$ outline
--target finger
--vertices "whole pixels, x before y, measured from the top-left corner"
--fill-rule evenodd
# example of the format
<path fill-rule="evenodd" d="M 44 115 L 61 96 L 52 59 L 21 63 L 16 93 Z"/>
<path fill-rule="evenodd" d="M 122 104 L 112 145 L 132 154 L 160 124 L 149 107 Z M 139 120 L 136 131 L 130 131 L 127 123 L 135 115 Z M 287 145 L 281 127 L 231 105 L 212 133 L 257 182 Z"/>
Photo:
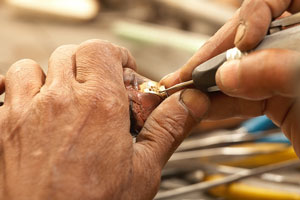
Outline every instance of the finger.
<path fill-rule="evenodd" d="M 222 91 L 230 96 L 239 97 L 254 100 L 262 100 L 276 95 L 291 96 L 295 96 L 295 92 L 296 82 L 299 77 L 300 65 L 300 53 L 294 51 L 279 49 L 269 49 L 255 52 L 243 57 L 241 60 L 236 60 L 227 62 L 220 67 L 216 75 L 216 80 L 217 84 Z"/>
<path fill-rule="evenodd" d="M 242 118 L 248 118 L 255 117 L 263 115 L 267 115 L 275 123 L 279 126 L 281 126 L 283 120 L 287 111 L 288 111 L 290 106 L 294 103 L 294 100 L 291 98 L 279 96 L 275 96 L 267 100 L 261 100 L 259 101 L 243 99 L 241 98 L 231 97 L 220 92 L 218 93 L 213 93 L 209 95 L 210 101 L 211 103 L 209 111 L 205 116 L 205 120 L 219 120 L 231 118 L 235 117 Z"/>
<path fill-rule="evenodd" d="M 180 93 L 176 93 L 167 99 L 159 106 L 153 112 L 147 120 L 140 134 L 137 138 L 137 142 L 135 146 L 136 151 L 136 155 L 141 156 L 141 160 L 157 163 L 162 168 L 165 164 L 171 155 L 186 136 L 192 127 L 198 122 L 199 122 L 208 109 L 209 103 L 208 97 L 196 90 L 189 89 Z"/>
<path fill-rule="evenodd" d="M 289 109 L 287 113 L 286 114 L 281 127 L 282 131 L 284 132 L 287 137 L 291 142 L 293 146 L 298 157 L 300 156 L 300 136 L 299 132 L 300 128 L 299 117 L 299 104 L 294 103 Z"/>
<path fill-rule="evenodd" d="M 292 1 L 288 9 L 288 11 L 292 13 L 296 13 L 300 11 L 300 1 L 298 0 L 292 0 Z"/>
<path fill-rule="evenodd" d="M 234 39 L 236 30 L 239 23 L 238 19 L 239 15 L 239 9 L 230 21 L 229 21 L 211 38 L 194 54 L 184 66 L 175 72 L 166 76 L 159 82 L 167 87 L 169 87 L 178 83 L 186 81 L 191 80 L 192 72 L 197 66 L 211 58 L 233 47 L 234 47 Z"/>
<path fill-rule="evenodd" d="M 75 79 L 75 54 L 77 47 L 76 45 L 65 45 L 58 48 L 54 51 L 50 57 L 49 62 L 46 84 L 48 86 L 52 84 L 65 84 L 68 82 L 70 82 Z"/>
<path fill-rule="evenodd" d="M 239 49 L 243 51 L 250 50 L 257 46 L 260 41 L 264 38 L 268 31 L 269 25 L 273 19 L 278 17 L 288 8 L 291 3 L 291 0 L 246 0 L 242 5 L 240 14 L 239 18 L 240 24 L 237 30 L 234 43 Z"/>
<path fill-rule="evenodd" d="M 121 47 L 119 47 L 121 51 L 122 59 L 122 64 L 123 68 L 130 68 L 136 71 L 137 69 L 136 61 L 135 60 L 131 53 L 130 53 L 128 49 Z"/>
<path fill-rule="evenodd" d="M 81 83 L 89 81 L 95 82 L 93 81 L 101 80 L 101 77 L 114 77 L 118 76 L 121 83 L 122 79 L 122 67 L 125 67 L 135 69 L 136 65 L 134 60 L 129 52 L 125 48 L 121 48 L 114 45 L 108 42 L 100 40 L 89 40 L 89 41 L 82 43 L 77 50 L 76 55 L 76 80 Z"/>
<path fill-rule="evenodd" d="M 23 105 L 33 98 L 37 94 L 39 93 L 40 89 L 44 83 L 45 76 L 41 68 L 35 61 L 29 59 L 25 59 L 17 62 L 11 66 L 7 73 L 5 81 L 5 90 L 6 88 L 5 103 L 12 104 Z"/>
<path fill-rule="evenodd" d="M 233 18 L 228 22 L 189 60 L 184 66 L 175 72 L 165 77 L 161 82 L 164 86 L 169 87 L 178 83 L 191 80 L 192 72 L 198 65 L 234 46 L 236 46 L 244 51 L 254 48 L 263 38 L 266 34 L 272 19 L 280 16 L 288 7 L 291 12 L 298 12 L 300 9 L 300 0 L 247 0 L 235 14 Z"/>
<path fill-rule="evenodd" d="M 209 96 L 211 104 L 209 111 L 205 116 L 206 121 L 207 120 L 219 120 L 226 119 L 234 117 L 246 118 L 259 116 L 264 114 L 265 110 L 265 101 L 251 101 L 244 99 L 233 97 L 228 96 L 220 92 L 216 92 L 218 93 L 213 93 L 209 94 Z"/>
<path fill-rule="evenodd" d="M 5 91 L 5 77 L 1 75 L 0 76 L 0 95 L 4 93 Z"/>

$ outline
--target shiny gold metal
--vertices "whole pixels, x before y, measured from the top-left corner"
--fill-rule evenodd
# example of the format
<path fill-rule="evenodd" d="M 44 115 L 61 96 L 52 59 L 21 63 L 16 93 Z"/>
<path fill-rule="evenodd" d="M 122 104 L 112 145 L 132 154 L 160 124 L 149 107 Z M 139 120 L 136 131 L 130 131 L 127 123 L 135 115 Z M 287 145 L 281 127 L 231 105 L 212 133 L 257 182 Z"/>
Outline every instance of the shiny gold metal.
<path fill-rule="evenodd" d="M 144 82 L 143 84 L 139 85 L 139 91 L 144 93 L 148 93 L 155 94 L 163 98 L 166 98 L 168 96 L 166 92 L 162 92 L 160 91 L 165 91 L 165 86 L 161 85 L 157 82 L 151 81 L 147 81 L 149 82 Z"/>

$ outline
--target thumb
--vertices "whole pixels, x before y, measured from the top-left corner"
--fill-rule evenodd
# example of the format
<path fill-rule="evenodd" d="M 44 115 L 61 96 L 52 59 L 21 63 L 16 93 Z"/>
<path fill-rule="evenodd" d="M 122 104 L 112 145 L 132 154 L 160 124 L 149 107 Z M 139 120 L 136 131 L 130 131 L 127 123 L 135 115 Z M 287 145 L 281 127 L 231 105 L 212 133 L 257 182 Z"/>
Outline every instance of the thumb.
<path fill-rule="evenodd" d="M 142 159 L 146 159 L 152 163 L 155 162 L 162 168 L 179 145 L 187 135 L 193 126 L 201 120 L 208 109 L 209 105 L 209 101 L 208 97 L 199 91 L 192 89 L 188 89 L 181 92 L 176 93 L 168 98 L 154 110 L 147 120 L 142 130 L 137 138 L 137 142 L 135 145 L 135 149 L 139 152 L 135 155 L 142 155 Z"/>

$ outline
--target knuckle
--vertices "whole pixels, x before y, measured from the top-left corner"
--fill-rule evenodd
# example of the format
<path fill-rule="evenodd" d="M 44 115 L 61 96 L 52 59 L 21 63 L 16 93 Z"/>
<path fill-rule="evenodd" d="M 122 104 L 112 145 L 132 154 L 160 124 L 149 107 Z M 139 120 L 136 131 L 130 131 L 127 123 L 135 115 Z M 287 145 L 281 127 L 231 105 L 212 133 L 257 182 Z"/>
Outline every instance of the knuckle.
<path fill-rule="evenodd" d="M 117 50 L 118 48 L 121 56 L 126 58 L 131 56 L 131 54 L 129 50 L 127 48 L 123 47 L 116 46 Z"/>
<path fill-rule="evenodd" d="M 23 59 L 13 64 L 9 70 L 8 71 L 5 80 L 7 83 L 11 82 L 15 82 L 16 80 L 21 81 L 22 81 L 22 86 L 25 90 L 24 92 L 30 91 L 35 89 L 36 87 L 36 82 L 41 80 L 39 79 L 38 79 L 37 75 L 43 76 L 44 75 L 42 70 L 38 64 L 34 61 L 30 59 Z"/>
<path fill-rule="evenodd" d="M 62 55 L 67 54 L 64 52 L 69 52 L 67 51 L 71 49 L 72 50 L 78 46 L 76 45 L 70 44 L 68 45 L 63 45 L 55 49 L 51 56 L 52 58 L 52 56 L 56 56 L 57 54 L 61 55 L 59 54 L 64 54 Z"/>
<path fill-rule="evenodd" d="M 50 66 L 52 62 L 53 64 L 55 60 L 57 63 L 57 58 L 61 58 L 70 56 L 70 51 L 76 52 L 75 51 L 75 50 L 77 47 L 77 45 L 74 45 L 70 44 L 68 45 L 63 45 L 54 50 L 54 51 L 51 55 L 49 59 L 49 64 Z M 64 60 L 61 60 L 61 62 L 64 62 Z"/>
<path fill-rule="evenodd" d="M 18 61 L 12 66 L 17 65 L 33 65 L 37 64 L 34 60 L 30 59 L 22 59 Z"/>
<path fill-rule="evenodd" d="M 67 49 L 72 49 L 77 47 L 77 45 L 73 44 L 66 44 L 68 45 L 63 45 L 57 48 L 54 52 L 56 51 L 59 52 L 63 52 Z"/>
<path fill-rule="evenodd" d="M 23 59 L 21 60 L 20 60 L 14 63 L 10 68 L 7 73 L 7 76 L 14 74 L 16 74 L 23 73 L 25 69 L 27 71 L 29 69 L 31 70 L 33 66 L 37 66 L 37 63 L 34 61 L 30 59 Z"/>
<path fill-rule="evenodd" d="M 119 54 L 117 58 L 121 61 L 123 66 L 132 67 L 132 68 L 136 68 L 136 63 L 131 53 L 127 48 L 123 47 L 116 46 L 118 47 L 115 47 L 119 49 Z"/>
<path fill-rule="evenodd" d="M 110 42 L 98 39 L 93 39 L 82 43 L 79 47 L 79 49 L 97 50 L 99 50 L 107 48 L 109 49 L 110 48 L 115 48 L 115 46 L 111 43 Z"/>
<path fill-rule="evenodd" d="M 120 58 L 124 58 L 122 59 L 127 60 L 130 55 L 131 55 L 129 50 L 127 48 L 123 47 L 116 46 L 118 47 L 115 47 L 119 49 Z"/>
<path fill-rule="evenodd" d="M 112 56 L 117 54 L 119 50 L 119 48 L 113 44 L 107 41 L 96 39 L 92 39 L 94 40 L 89 40 L 85 42 L 82 43 L 79 47 L 77 51 L 85 54 L 91 54 L 97 56 L 101 55 L 102 56 Z"/>

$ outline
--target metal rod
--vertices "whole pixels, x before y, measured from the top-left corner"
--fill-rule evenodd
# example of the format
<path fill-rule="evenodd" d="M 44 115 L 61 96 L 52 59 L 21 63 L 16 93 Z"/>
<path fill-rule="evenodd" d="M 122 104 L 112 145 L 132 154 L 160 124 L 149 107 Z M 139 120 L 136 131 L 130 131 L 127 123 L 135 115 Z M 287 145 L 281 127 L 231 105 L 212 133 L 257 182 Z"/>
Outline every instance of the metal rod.
<path fill-rule="evenodd" d="M 192 85 L 194 84 L 193 80 L 191 80 L 189 81 L 177 84 L 164 90 L 163 90 L 159 92 L 163 93 L 167 92 L 171 90 L 180 88 Z"/>
<path fill-rule="evenodd" d="M 232 175 L 229 175 L 224 178 L 205 182 L 198 183 L 167 191 L 158 193 L 155 198 L 155 200 L 160 200 L 178 196 L 197 191 L 204 191 L 211 188 L 222 185 L 230 183 L 244 179 L 250 177 L 277 170 L 287 168 L 292 168 L 299 167 L 300 163 L 298 159 L 294 160 L 291 160 L 279 163 L 269 165 L 255 168 L 247 171 L 243 170 Z"/>

